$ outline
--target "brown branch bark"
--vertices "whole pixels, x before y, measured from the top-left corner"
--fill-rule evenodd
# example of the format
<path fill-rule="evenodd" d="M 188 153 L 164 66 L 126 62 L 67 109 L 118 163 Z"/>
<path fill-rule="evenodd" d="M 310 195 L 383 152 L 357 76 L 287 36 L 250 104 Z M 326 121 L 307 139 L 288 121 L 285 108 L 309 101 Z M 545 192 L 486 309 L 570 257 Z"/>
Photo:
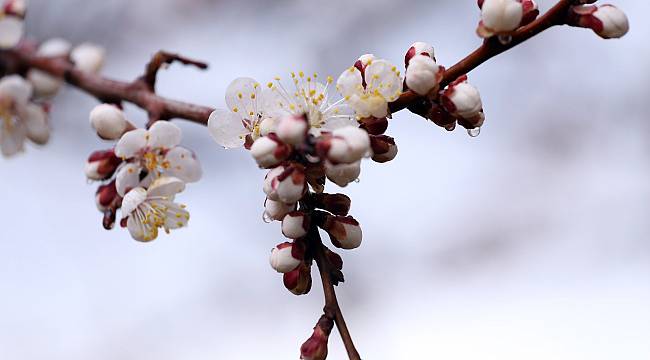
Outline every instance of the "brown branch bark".
<path fill-rule="evenodd" d="M 331 266 L 325 255 L 325 249 L 320 238 L 317 227 L 311 231 L 311 246 L 314 252 L 314 256 L 321 278 L 325 300 L 325 305 L 323 309 L 325 315 L 334 321 L 341 337 L 350 360 L 360 360 L 361 358 L 354 344 L 338 302 L 331 276 Z"/>

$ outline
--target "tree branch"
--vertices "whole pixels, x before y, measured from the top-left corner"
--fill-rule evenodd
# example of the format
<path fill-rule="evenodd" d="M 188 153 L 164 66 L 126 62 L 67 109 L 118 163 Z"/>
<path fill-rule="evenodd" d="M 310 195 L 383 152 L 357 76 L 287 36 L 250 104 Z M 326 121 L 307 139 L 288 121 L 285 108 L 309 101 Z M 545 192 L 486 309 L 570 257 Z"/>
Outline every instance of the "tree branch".
<path fill-rule="evenodd" d="M 313 228 L 310 235 L 311 239 L 310 245 L 314 252 L 314 256 L 320 275 L 322 282 L 325 300 L 325 305 L 323 310 L 325 315 L 334 321 L 338 330 L 345 347 L 350 360 L 361 360 L 359 353 L 355 347 L 338 302 L 331 276 L 331 266 L 325 254 L 325 246 L 323 245 L 317 228 Z"/>

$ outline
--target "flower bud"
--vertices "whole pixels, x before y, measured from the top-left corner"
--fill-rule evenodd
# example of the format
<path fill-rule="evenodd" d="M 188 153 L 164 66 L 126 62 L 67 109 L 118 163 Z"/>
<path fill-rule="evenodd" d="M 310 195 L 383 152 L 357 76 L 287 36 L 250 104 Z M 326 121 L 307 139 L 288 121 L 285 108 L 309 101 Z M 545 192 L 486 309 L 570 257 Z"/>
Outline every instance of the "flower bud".
<path fill-rule="evenodd" d="M 63 57 L 68 56 L 71 50 L 72 46 L 67 40 L 59 38 L 52 38 L 43 42 L 38 48 L 36 54 L 43 57 Z"/>
<path fill-rule="evenodd" d="M 482 117 L 482 103 L 480 95 L 477 89 L 468 83 L 466 76 L 462 76 L 446 88 L 441 97 L 442 103 L 446 110 L 453 115 L 458 118 L 472 121 Z"/>
<path fill-rule="evenodd" d="M 351 201 L 349 197 L 343 194 L 327 194 L 324 193 L 320 194 L 312 194 L 312 198 L 315 204 L 315 207 L 326 210 L 330 212 L 335 215 L 339 215 L 344 216 L 348 214 L 351 205 Z"/>
<path fill-rule="evenodd" d="M 343 261 L 341 257 L 341 256 L 325 247 L 324 250 L 325 256 L 328 262 L 332 265 L 334 269 L 341 271 L 343 268 Z"/>
<path fill-rule="evenodd" d="M 625 35 L 629 30 L 629 24 L 628 19 L 624 12 L 612 5 L 606 4 L 599 6 L 575 6 L 571 8 L 571 17 L 569 20 L 569 24 L 576 26 L 593 29 L 592 30 L 601 37 L 606 39 L 615 38 L 619 38 Z"/>
<path fill-rule="evenodd" d="M 4 8 L 0 10 L 0 12 L 4 12 L 5 15 L 10 15 L 19 17 L 24 18 L 26 13 L 27 7 L 27 3 L 23 0 L 8 0 L 4 2 Z"/>
<path fill-rule="evenodd" d="M 272 200 L 267 198 L 265 201 L 265 210 L 264 214 L 265 218 L 272 220 L 280 221 L 290 212 L 295 208 L 295 204 L 286 204 L 282 202 Z"/>
<path fill-rule="evenodd" d="M 291 149 L 290 146 L 284 143 L 274 134 L 270 134 L 256 140 L 252 145 L 250 149 L 251 154 L 261 168 L 269 168 L 277 165 L 281 162 L 288 158 L 291 153 Z"/>
<path fill-rule="evenodd" d="M 97 190 L 95 198 L 97 207 L 99 211 L 103 212 L 107 210 L 114 202 L 119 196 L 116 189 L 115 185 L 115 181 L 111 181 L 110 183 L 104 185 L 100 185 Z"/>
<path fill-rule="evenodd" d="M 342 217 L 344 216 L 328 216 L 325 220 L 322 228 L 327 231 L 334 246 L 344 249 L 354 249 L 360 246 L 362 239 L 362 232 L 358 222 L 350 216 Z"/>
<path fill-rule="evenodd" d="M 280 120 L 277 126 L 276 133 L 280 140 L 291 145 L 298 145 L 303 143 L 306 139 L 309 128 L 307 120 L 304 116 L 286 116 Z"/>
<path fill-rule="evenodd" d="M 96 73 L 100 71 L 104 64 L 106 53 L 105 49 L 103 47 L 90 43 L 82 43 L 74 48 L 71 53 L 70 57 L 76 68 L 82 71 L 92 73 Z"/>
<path fill-rule="evenodd" d="M 356 161 L 356 162 L 348 164 L 343 163 L 341 164 L 333 164 L 327 161 L 325 164 L 326 175 L 329 180 L 335 183 L 340 187 L 344 187 L 359 178 L 360 172 L 360 161 Z"/>
<path fill-rule="evenodd" d="M 307 188 L 304 171 L 304 168 L 298 164 L 293 164 L 286 167 L 283 167 L 281 172 L 275 169 L 267 175 L 265 182 L 264 190 L 270 200 L 281 201 L 288 204 L 296 203 L 304 194 Z"/>
<path fill-rule="evenodd" d="M 479 3 L 481 10 L 481 20 L 477 29 L 477 34 L 481 37 L 488 38 L 494 35 L 505 34 L 516 30 L 522 22 L 524 11 L 522 3 L 517 0 L 485 0 Z"/>
<path fill-rule="evenodd" d="M 411 45 L 405 56 L 405 66 L 407 70 L 410 64 L 410 60 L 415 56 L 419 55 L 423 55 L 430 58 L 435 61 L 434 49 L 433 46 L 424 42 L 416 42 Z"/>
<path fill-rule="evenodd" d="M 365 71 L 366 67 L 372 63 L 376 58 L 373 54 L 364 54 L 358 58 L 354 65 L 363 75 Z"/>
<path fill-rule="evenodd" d="M 304 212 L 300 211 L 294 211 L 289 213 L 283 218 L 281 228 L 283 235 L 291 239 L 296 239 L 304 237 L 307 233 L 309 229 L 309 219 Z"/>
<path fill-rule="evenodd" d="M 328 350 L 328 338 L 333 326 L 333 320 L 328 318 L 324 314 L 319 320 L 317 324 L 314 328 L 314 331 L 310 338 L 302 344 L 300 351 L 301 351 L 301 360 L 324 360 L 327 358 Z"/>
<path fill-rule="evenodd" d="M 437 125 L 443 127 L 448 130 L 452 130 L 455 128 L 456 118 L 452 115 L 442 106 L 436 103 L 432 103 L 426 114 L 426 118 L 432 121 Z"/>
<path fill-rule="evenodd" d="M 372 159 L 373 160 L 379 163 L 384 163 L 392 160 L 396 157 L 398 150 L 397 146 L 395 143 L 394 138 L 387 136 L 383 135 L 370 137 L 373 154 Z"/>
<path fill-rule="evenodd" d="M 387 118 L 383 117 L 384 118 L 366 117 L 368 118 L 363 118 L 359 120 L 360 124 L 360 128 L 364 130 L 369 134 L 374 135 L 380 135 L 386 132 L 388 126 L 388 122 Z"/>
<path fill-rule="evenodd" d="M 99 104 L 90 113 L 89 119 L 91 125 L 99 137 L 106 140 L 117 140 L 126 132 L 132 129 L 134 127 L 127 120 L 123 111 L 114 105 L 108 104 Z"/>
<path fill-rule="evenodd" d="M 283 283 L 286 288 L 295 295 L 305 295 L 310 291 L 312 283 L 311 272 L 311 267 L 303 262 L 301 262 L 299 266 L 290 272 L 284 273 L 283 278 Z"/>
<path fill-rule="evenodd" d="M 436 62 L 431 58 L 425 55 L 415 55 L 410 61 L 410 66 L 407 68 L 405 81 L 407 86 L 417 94 L 424 96 L 436 91 L 440 82 L 442 79 L 444 68 L 436 64 Z"/>
<path fill-rule="evenodd" d="M 323 138 L 317 145 L 317 151 L 333 163 L 353 163 L 366 156 L 370 149 L 370 143 L 368 134 L 365 130 L 352 126 L 347 126 L 333 131 L 331 136 Z"/>
<path fill-rule="evenodd" d="M 533 0 L 521 0 L 522 5 L 523 9 L 523 13 L 522 20 L 520 26 L 524 26 L 532 22 L 536 19 L 540 12 L 539 11 L 538 4 Z"/>
<path fill-rule="evenodd" d="M 304 257 L 304 248 L 300 245 L 296 243 L 285 242 L 277 245 L 276 247 L 272 249 L 270 257 L 270 264 L 273 269 L 280 273 L 287 273 L 297 268 L 301 264 Z"/>
<path fill-rule="evenodd" d="M 119 157 L 117 157 L 112 149 L 110 150 L 100 151 L 96 151 L 91 154 L 88 159 L 85 166 L 85 173 L 88 179 L 93 180 L 103 180 L 111 177 L 122 161 Z"/>

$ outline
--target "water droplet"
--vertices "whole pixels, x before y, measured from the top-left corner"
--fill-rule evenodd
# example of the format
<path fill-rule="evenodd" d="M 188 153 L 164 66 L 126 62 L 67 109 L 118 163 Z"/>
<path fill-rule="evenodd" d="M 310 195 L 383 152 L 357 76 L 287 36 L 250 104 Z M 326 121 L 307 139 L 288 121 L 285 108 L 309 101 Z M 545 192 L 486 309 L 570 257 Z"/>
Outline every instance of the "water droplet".
<path fill-rule="evenodd" d="M 508 45 L 512 40 L 512 36 L 510 35 L 499 35 L 498 38 L 499 42 L 503 45 Z"/>
<path fill-rule="evenodd" d="M 453 122 L 453 123 L 445 125 L 444 128 L 448 131 L 453 131 L 456 127 L 456 122 Z"/>
<path fill-rule="evenodd" d="M 86 181 L 88 185 L 90 185 L 94 183 L 94 180 L 90 179 L 87 178 Z"/>
<path fill-rule="evenodd" d="M 267 211 L 264 211 L 263 214 L 262 218 L 265 223 L 271 223 L 273 220 L 271 216 L 269 215 Z"/>
<path fill-rule="evenodd" d="M 473 138 L 478 137 L 480 133 L 481 129 L 480 127 L 475 127 L 477 128 L 469 129 L 467 131 L 468 135 Z"/>
<path fill-rule="evenodd" d="M 357 178 L 353 181 L 356 183 L 360 183 L 361 179 L 360 181 L 360 178 Z"/>

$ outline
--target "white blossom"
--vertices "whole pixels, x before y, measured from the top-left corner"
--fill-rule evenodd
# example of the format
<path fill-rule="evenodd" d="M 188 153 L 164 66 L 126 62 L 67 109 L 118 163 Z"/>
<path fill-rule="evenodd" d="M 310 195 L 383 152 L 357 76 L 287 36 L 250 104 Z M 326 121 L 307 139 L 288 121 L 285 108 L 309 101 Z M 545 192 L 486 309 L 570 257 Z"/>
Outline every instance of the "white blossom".
<path fill-rule="evenodd" d="M 25 140 L 29 139 L 35 143 L 39 144 L 43 144 L 48 141 L 50 132 L 47 119 L 47 114 L 42 106 L 30 102 L 33 89 L 32 85 L 21 77 L 17 75 L 11 75 L 0 79 L 0 150 L 4 156 L 11 156 L 23 150 Z"/>
<path fill-rule="evenodd" d="M 143 129 L 137 129 L 126 132 L 120 139 L 115 148 L 115 155 L 128 162 L 117 171 L 116 178 L 116 185 L 118 193 L 122 196 L 130 189 L 139 186 L 147 187 L 155 178 L 163 176 L 172 176 L 186 182 L 196 182 L 202 177 L 201 165 L 193 152 L 180 146 L 181 138 L 181 130 L 175 125 L 166 121 L 156 121 L 149 130 Z M 141 181 L 142 171 L 146 171 L 146 176 Z"/>
<path fill-rule="evenodd" d="M 388 103 L 397 100 L 402 92 L 402 83 L 403 81 L 397 68 L 389 62 L 385 60 L 364 59 L 358 61 L 366 64 L 363 74 L 357 67 L 352 66 L 341 74 L 337 81 L 337 89 L 355 112 L 358 118 L 363 118 L 373 116 L 379 118 L 388 116 Z"/>
<path fill-rule="evenodd" d="M 248 139 L 249 145 L 262 136 L 266 135 L 274 129 L 273 122 L 265 108 L 264 98 L 267 92 L 263 90 L 259 83 L 253 79 L 244 77 L 233 80 L 226 90 L 225 99 L 228 110 L 218 109 L 211 114 L 208 121 L 208 130 L 216 142 L 226 148 L 235 148 L 244 145 Z"/>
<path fill-rule="evenodd" d="M 176 229 L 186 226 L 189 219 L 189 214 L 184 205 L 175 203 L 174 200 L 175 195 L 184 190 L 185 183 L 179 179 L 172 177 L 162 177 L 157 179 L 146 189 L 141 187 L 137 187 L 129 191 L 123 198 L 121 210 L 124 218 L 126 218 L 126 225 L 131 235 L 135 240 L 145 242 L 153 240 L 157 237 L 159 228 L 163 228 L 168 234 L 171 229 Z"/>
<path fill-rule="evenodd" d="M 302 261 L 302 251 L 295 246 L 298 246 L 289 242 L 285 242 L 274 247 L 271 252 L 269 261 L 272 268 L 280 273 L 286 273 L 291 271 L 298 267 Z"/>
<path fill-rule="evenodd" d="M 345 217 L 343 216 L 328 216 L 323 227 L 328 233 L 332 241 L 335 246 L 344 249 L 353 249 L 359 247 L 362 241 L 362 231 L 358 222 L 350 216 Z"/>
<path fill-rule="evenodd" d="M 280 201 L 271 200 L 267 198 L 264 205 L 265 205 L 264 218 L 271 220 L 282 221 L 286 214 L 294 210 L 296 206 L 294 202 L 294 204 L 287 204 Z"/>
<path fill-rule="evenodd" d="M 309 229 L 308 219 L 304 212 L 298 211 L 293 212 L 289 213 L 284 217 L 282 221 L 281 228 L 283 235 L 291 239 L 296 239 L 304 237 L 307 233 Z"/>
<path fill-rule="evenodd" d="M 294 88 L 286 88 L 282 83 L 279 77 L 276 77 L 274 82 L 268 82 L 267 87 L 270 91 L 267 97 L 268 103 L 267 111 L 276 118 L 283 118 L 289 116 L 299 117 L 304 116 L 309 124 L 309 131 L 316 136 L 320 135 L 321 130 L 330 131 L 343 126 L 356 125 L 356 121 L 350 108 L 346 105 L 343 99 L 331 102 L 329 88 L 334 79 L 328 76 L 324 83 L 318 82 L 318 74 L 307 75 L 300 70 L 298 73 L 292 72 L 290 77 Z"/>
<path fill-rule="evenodd" d="M 435 61 L 435 57 L 434 50 L 433 46 L 427 43 L 423 42 L 414 42 L 410 47 L 405 56 L 405 64 L 407 69 L 410 64 L 410 60 L 415 56 L 419 55 L 423 55 L 429 57 Z"/>
<path fill-rule="evenodd" d="M 628 19 L 625 13 L 613 5 L 606 4 L 598 7 L 592 15 L 602 23 L 602 28 L 594 29 L 595 32 L 600 36 L 606 39 L 615 38 L 619 38 L 625 35 L 629 30 L 629 24 Z"/>
<path fill-rule="evenodd" d="M 455 117 L 467 120 L 474 120 L 482 115 L 483 108 L 480 94 L 476 88 L 467 82 L 467 77 L 463 76 L 450 85 L 443 93 L 442 98 L 445 109 Z"/>

